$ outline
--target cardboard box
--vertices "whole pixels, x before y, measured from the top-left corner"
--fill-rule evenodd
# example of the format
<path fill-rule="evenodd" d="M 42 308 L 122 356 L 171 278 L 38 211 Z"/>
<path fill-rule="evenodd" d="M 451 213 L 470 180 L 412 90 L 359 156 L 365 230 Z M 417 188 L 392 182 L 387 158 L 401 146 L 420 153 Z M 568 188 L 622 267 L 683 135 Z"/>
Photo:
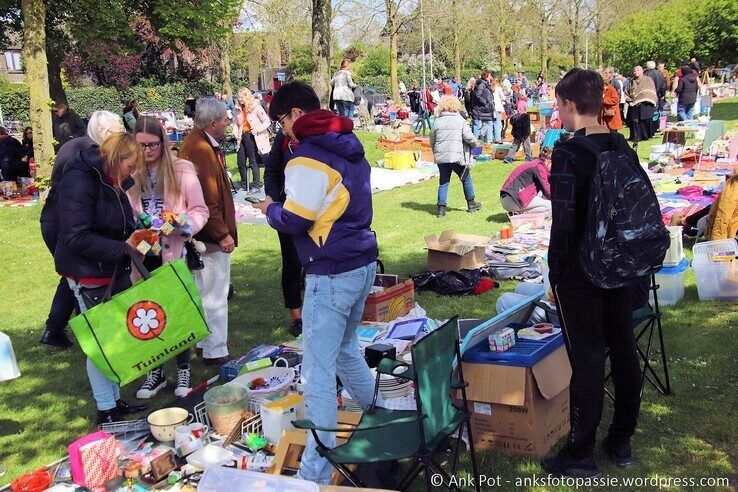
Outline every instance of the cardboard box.
<path fill-rule="evenodd" d="M 466 391 L 470 409 L 472 430 L 475 446 L 478 450 L 494 449 L 507 454 L 538 458 L 547 454 L 553 445 L 569 432 L 569 383 L 572 371 L 563 345 L 532 367 L 519 367 L 488 364 L 462 363 L 463 375 L 469 386 Z"/>
<path fill-rule="evenodd" d="M 482 267 L 486 265 L 485 248 L 490 241 L 490 237 L 457 234 L 452 230 L 444 230 L 440 237 L 431 234 L 425 238 L 428 252 L 427 271 L 434 271 L 438 270 L 455 271 L 463 269 L 473 269 Z"/>
<path fill-rule="evenodd" d="M 414 282 L 410 279 L 388 284 L 377 283 L 381 277 L 377 275 L 377 280 L 375 280 L 375 286 L 383 285 L 384 289 L 380 292 L 370 293 L 366 300 L 363 314 L 362 321 L 383 322 L 388 322 L 405 315 L 413 308 L 415 302 L 414 291 Z"/>

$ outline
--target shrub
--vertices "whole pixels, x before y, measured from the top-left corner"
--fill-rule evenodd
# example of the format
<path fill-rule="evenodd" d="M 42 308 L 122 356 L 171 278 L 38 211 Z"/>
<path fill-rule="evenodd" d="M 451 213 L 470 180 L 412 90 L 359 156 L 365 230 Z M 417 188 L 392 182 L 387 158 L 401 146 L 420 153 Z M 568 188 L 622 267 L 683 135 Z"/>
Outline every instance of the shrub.
<path fill-rule="evenodd" d="M 167 110 L 174 110 L 181 114 L 186 97 L 192 96 L 205 96 L 212 95 L 218 85 L 208 82 L 198 82 L 196 83 L 176 83 L 152 87 L 132 86 L 120 91 L 113 87 L 88 86 L 67 88 L 66 93 L 70 108 L 83 118 L 92 111 L 103 109 L 121 114 L 124 101 L 132 99 L 137 100 L 140 111 Z M 0 104 L 4 120 L 19 120 L 24 125 L 28 124 L 29 102 L 28 87 L 24 84 L 11 84 L 7 82 L 0 81 Z"/>

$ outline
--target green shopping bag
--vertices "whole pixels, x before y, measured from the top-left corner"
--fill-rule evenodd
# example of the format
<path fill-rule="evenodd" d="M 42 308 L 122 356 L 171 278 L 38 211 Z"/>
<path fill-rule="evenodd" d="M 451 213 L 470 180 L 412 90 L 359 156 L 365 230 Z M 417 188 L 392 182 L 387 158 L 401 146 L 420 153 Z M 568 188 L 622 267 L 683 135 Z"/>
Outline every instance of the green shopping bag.
<path fill-rule="evenodd" d="M 69 323 L 83 351 L 107 378 L 122 386 L 129 383 L 195 345 L 210 334 L 205 319 L 200 295 L 191 273 L 182 259 L 172 261 L 149 273 L 136 255 L 132 254 L 132 262 L 143 278 L 126 290 L 111 297 L 109 291 L 102 303 L 73 318 Z"/>

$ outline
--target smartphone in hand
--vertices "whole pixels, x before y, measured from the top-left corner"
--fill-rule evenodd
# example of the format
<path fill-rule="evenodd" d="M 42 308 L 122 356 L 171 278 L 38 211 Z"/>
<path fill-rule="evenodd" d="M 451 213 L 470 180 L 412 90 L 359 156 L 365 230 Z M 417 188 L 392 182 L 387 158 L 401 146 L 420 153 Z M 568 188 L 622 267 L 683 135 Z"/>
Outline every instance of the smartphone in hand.
<path fill-rule="evenodd" d="M 247 195 L 245 198 L 245 200 L 251 203 L 255 203 L 254 204 L 263 202 L 264 200 L 261 198 L 255 196 Z"/>

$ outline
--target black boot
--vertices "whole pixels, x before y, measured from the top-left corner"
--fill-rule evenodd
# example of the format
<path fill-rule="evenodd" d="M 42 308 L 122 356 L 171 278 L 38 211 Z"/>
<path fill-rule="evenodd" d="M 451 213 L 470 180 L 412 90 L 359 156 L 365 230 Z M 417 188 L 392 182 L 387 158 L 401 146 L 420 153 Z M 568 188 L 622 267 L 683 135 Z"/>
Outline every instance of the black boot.
<path fill-rule="evenodd" d="M 439 218 L 444 217 L 446 214 L 446 206 L 444 205 L 438 205 L 437 216 Z"/>
<path fill-rule="evenodd" d="M 123 417 L 116 406 L 115 408 L 108 410 L 98 410 L 97 415 L 97 425 L 106 424 L 122 421 Z"/>
<path fill-rule="evenodd" d="M 142 412 L 148 409 L 148 405 L 131 405 L 120 398 L 116 403 L 116 408 L 115 408 L 120 415 L 127 415 Z"/>
<path fill-rule="evenodd" d="M 302 334 L 303 326 L 302 320 L 303 319 L 299 318 L 292 321 L 290 328 L 290 333 L 294 336 L 296 337 Z"/>
<path fill-rule="evenodd" d="M 47 328 L 43 332 L 41 339 L 40 337 L 39 343 L 48 345 L 63 349 L 70 348 L 73 344 L 63 329 L 57 331 L 53 331 Z"/>
<path fill-rule="evenodd" d="M 468 206 L 468 212 L 471 213 L 475 212 L 481 209 L 482 208 L 482 204 L 478 202 L 477 202 L 473 199 L 469 199 L 471 200 L 467 200 Z"/>

